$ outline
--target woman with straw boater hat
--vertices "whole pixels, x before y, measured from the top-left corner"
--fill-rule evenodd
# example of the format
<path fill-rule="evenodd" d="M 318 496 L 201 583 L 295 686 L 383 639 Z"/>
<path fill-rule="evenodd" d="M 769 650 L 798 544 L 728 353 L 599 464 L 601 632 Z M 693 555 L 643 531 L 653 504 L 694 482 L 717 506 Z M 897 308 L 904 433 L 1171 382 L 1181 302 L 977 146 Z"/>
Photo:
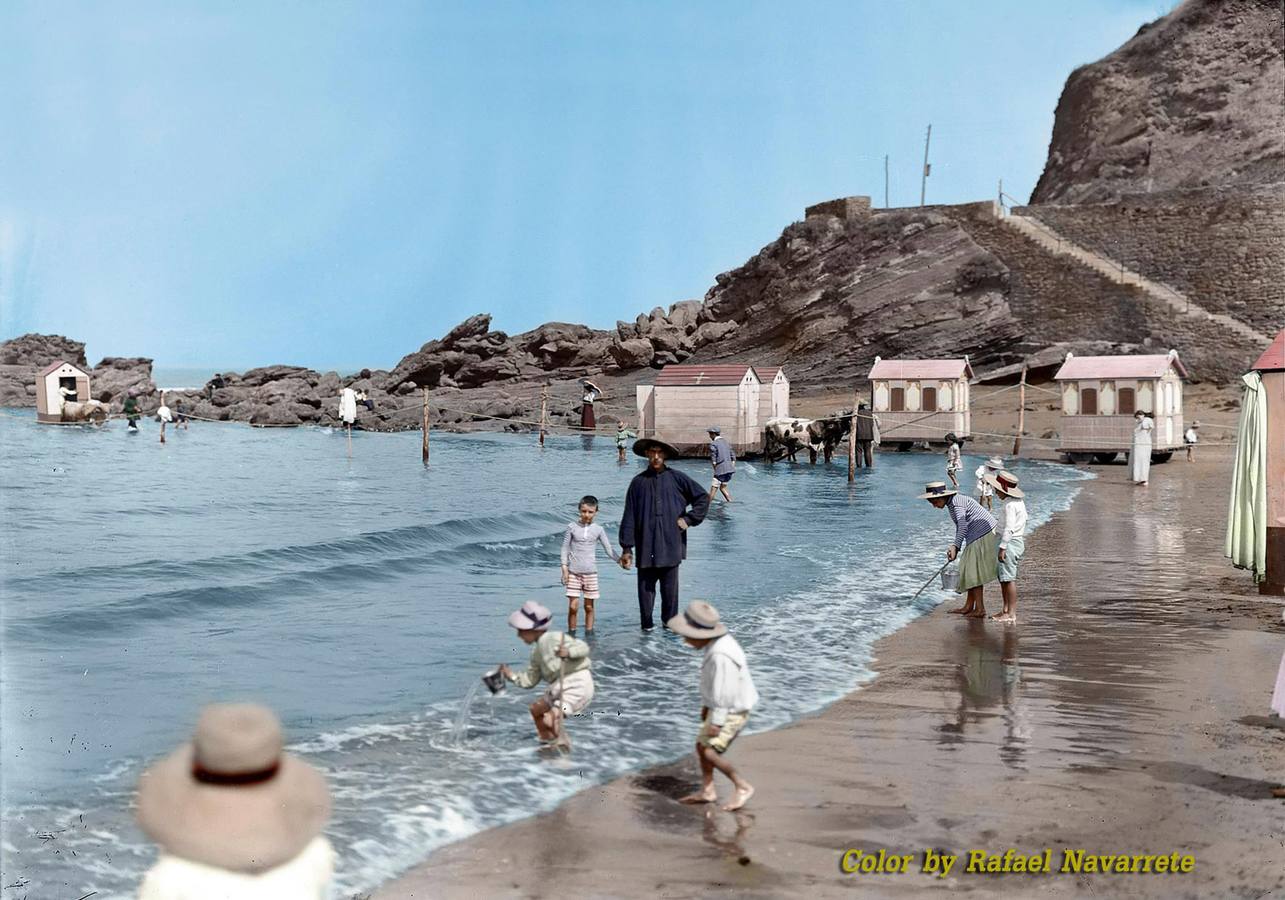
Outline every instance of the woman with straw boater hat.
<path fill-rule="evenodd" d="M 159 859 L 143 878 L 139 900 L 316 900 L 324 896 L 333 871 L 334 852 L 321 831 L 330 813 L 330 795 L 320 772 L 283 750 L 283 734 L 277 717 L 262 705 L 241 703 L 209 705 L 200 714 L 192 740 L 147 770 L 139 781 L 137 815 L 140 826 L 163 849 Z"/>
<path fill-rule="evenodd" d="M 1019 477 L 1008 471 L 1002 471 L 988 478 L 995 492 L 1003 502 L 1003 524 L 998 552 L 998 575 L 1003 601 L 1002 611 L 991 618 L 1007 624 L 1016 624 L 1016 610 L 1017 596 L 1016 583 L 1019 563 L 1024 555 L 1024 539 L 1027 521 L 1027 512 L 1024 500 L 1024 492 L 1018 487 Z"/>
<path fill-rule="evenodd" d="M 716 608 L 705 601 L 693 601 L 683 613 L 666 622 L 669 629 L 682 636 L 687 645 L 704 651 L 701 673 L 702 713 L 695 749 L 702 772 L 702 790 L 681 799 L 685 804 L 715 803 L 714 770 L 720 771 L 734 783 L 733 798 L 722 809 L 733 812 L 743 807 L 754 794 L 754 789 L 726 759 L 725 754 L 746 723 L 750 712 L 758 698 L 743 650 L 722 622 Z"/>
<path fill-rule="evenodd" d="M 998 578 L 997 558 L 996 520 L 981 504 L 969 497 L 963 496 L 943 482 L 929 482 L 920 497 L 927 500 L 938 509 L 947 509 L 956 527 L 955 537 L 946 554 L 949 562 L 960 558 L 958 592 L 967 592 L 966 604 L 950 612 L 979 618 L 984 616 L 984 585 Z"/>

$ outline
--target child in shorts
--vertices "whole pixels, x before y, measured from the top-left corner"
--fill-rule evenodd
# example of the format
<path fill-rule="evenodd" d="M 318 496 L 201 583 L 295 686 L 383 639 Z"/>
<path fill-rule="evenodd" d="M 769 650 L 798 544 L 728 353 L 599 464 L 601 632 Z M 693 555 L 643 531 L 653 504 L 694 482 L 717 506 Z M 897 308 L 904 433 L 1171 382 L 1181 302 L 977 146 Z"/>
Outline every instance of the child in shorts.
<path fill-rule="evenodd" d="M 1001 471 L 986 478 L 1003 503 L 1003 529 L 998 548 L 998 574 L 1003 602 L 1002 611 L 991 618 L 1006 624 L 1016 624 L 1017 587 L 1018 565 L 1024 555 L 1024 540 L 1027 521 L 1027 511 L 1024 501 L 1024 492 L 1018 487 L 1019 477 L 1007 471 Z"/>
<path fill-rule="evenodd" d="M 701 676 L 702 715 L 696 745 L 696 751 L 702 774 L 702 788 L 697 793 L 681 798 L 681 802 L 692 804 L 714 803 L 717 799 L 713 772 L 720 771 L 732 781 L 734 788 L 732 799 L 722 807 L 725 811 L 734 811 L 743 807 L 754 794 L 754 788 L 727 760 L 725 754 L 748 720 L 750 711 L 758 700 L 744 651 L 722 622 L 715 607 L 705 601 L 693 601 L 683 612 L 666 622 L 668 629 L 682 636 L 686 645 L 704 651 Z"/>
<path fill-rule="evenodd" d="M 569 747 L 562 725 L 564 717 L 581 713 L 593 698 L 594 684 L 590 670 L 589 645 L 583 641 L 559 632 L 548 630 L 552 617 L 552 612 L 540 604 L 530 601 L 508 617 L 508 623 L 517 630 L 519 639 L 532 646 L 527 672 L 514 673 L 506 664 L 499 665 L 499 670 L 507 680 L 523 688 L 531 688 L 547 681 L 549 685 L 544 694 L 529 707 L 540 740 L 547 743 L 558 742 Z"/>
<path fill-rule="evenodd" d="M 945 438 L 948 445 L 946 456 L 946 471 L 949 479 L 956 490 L 959 485 L 957 475 L 962 469 L 961 450 L 956 436 L 953 432 L 947 434 Z"/>
<path fill-rule="evenodd" d="M 604 547 L 609 557 L 618 562 L 620 557 L 603 528 L 593 522 L 599 507 L 597 498 L 590 494 L 581 498 L 579 505 L 579 520 L 567 526 L 561 550 L 561 564 L 562 582 L 566 589 L 568 602 L 567 631 L 573 635 L 576 631 L 580 599 L 584 600 L 586 634 L 593 631 L 595 623 L 594 603 L 600 596 L 599 579 L 596 562 L 596 550 L 599 543 Z"/>

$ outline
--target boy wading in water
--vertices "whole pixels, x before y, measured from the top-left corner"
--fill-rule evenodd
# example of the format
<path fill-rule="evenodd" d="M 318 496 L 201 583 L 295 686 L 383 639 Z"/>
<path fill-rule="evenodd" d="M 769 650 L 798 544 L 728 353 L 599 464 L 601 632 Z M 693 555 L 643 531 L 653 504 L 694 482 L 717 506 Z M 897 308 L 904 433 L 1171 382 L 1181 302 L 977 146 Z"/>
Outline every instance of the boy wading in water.
<path fill-rule="evenodd" d="M 620 555 L 613 547 L 604 529 L 593 521 L 598 511 L 598 499 L 587 494 L 579 502 L 579 520 L 567 526 L 561 550 L 561 564 L 562 582 L 566 589 L 568 600 L 567 631 L 572 634 L 576 632 L 578 608 L 582 596 L 584 601 L 586 634 L 593 631 L 595 622 L 594 605 L 600 594 L 598 573 L 596 563 L 596 547 L 600 542 L 610 558 L 619 563 Z"/>
<path fill-rule="evenodd" d="M 954 541 L 947 551 L 948 562 L 960 557 L 958 592 L 968 592 L 965 605 L 949 612 L 977 618 L 984 617 L 984 585 L 998 578 L 998 551 L 995 530 L 997 523 L 994 517 L 974 499 L 960 495 L 940 481 L 928 483 L 920 497 L 929 501 L 935 508 L 948 510 L 956 529 Z"/>
<path fill-rule="evenodd" d="M 722 809 L 732 812 L 743 807 L 754 794 L 754 787 L 727 761 L 725 754 L 748 720 L 749 712 L 758 700 L 744 652 L 722 622 L 715 607 L 705 601 L 693 601 L 683 613 L 666 622 L 669 629 L 682 636 L 690 647 L 704 650 L 701 677 L 702 714 L 696 745 L 696 751 L 702 774 L 702 790 L 681 799 L 686 804 L 716 803 L 717 796 L 714 784 L 714 773 L 717 769 L 731 780 L 735 790 L 732 798 Z"/>
<path fill-rule="evenodd" d="M 958 489 L 959 484 L 957 475 L 962 469 L 961 452 L 957 437 L 953 432 L 947 434 L 945 438 L 948 445 L 946 456 L 946 472 L 953 488 Z"/>
<path fill-rule="evenodd" d="M 709 493 L 711 503 L 719 491 L 726 502 L 733 502 L 728 487 L 735 472 L 735 454 L 733 448 L 722 438 L 719 426 L 714 425 L 707 430 L 710 438 L 709 451 L 710 459 L 713 469 L 713 478 Z"/>
<path fill-rule="evenodd" d="M 1006 471 L 1002 471 L 990 478 L 993 489 L 1003 502 L 1003 528 L 998 551 L 998 575 L 1003 601 L 1002 611 L 991 618 L 1006 624 L 1016 624 L 1016 612 L 1017 596 L 1016 584 L 1018 565 L 1024 554 L 1024 538 L 1027 521 L 1027 511 L 1024 502 L 1024 493 L 1018 486 L 1018 476 Z"/>
<path fill-rule="evenodd" d="M 618 459 L 621 463 L 626 461 L 626 453 L 630 441 L 636 437 L 635 433 L 629 430 L 623 420 L 618 420 L 618 428 L 615 439 L 618 452 Z"/>
<path fill-rule="evenodd" d="M 590 671 L 589 646 L 583 641 L 556 631 L 548 631 L 553 614 L 541 604 L 530 601 L 509 616 L 508 623 L 516 629 L 521 640 L 532 646 L 528 670 L 516 674 L 505 664 L 499 665 L 499 671 L 510 681 L 520 687 L 528 689 L 546 681 L 551 686 L 529 707 L 540 741 L 570 747 L 570 742 L 563 729 L 563 718 L 581 713 L 593 698 L 594 684 Z"/>

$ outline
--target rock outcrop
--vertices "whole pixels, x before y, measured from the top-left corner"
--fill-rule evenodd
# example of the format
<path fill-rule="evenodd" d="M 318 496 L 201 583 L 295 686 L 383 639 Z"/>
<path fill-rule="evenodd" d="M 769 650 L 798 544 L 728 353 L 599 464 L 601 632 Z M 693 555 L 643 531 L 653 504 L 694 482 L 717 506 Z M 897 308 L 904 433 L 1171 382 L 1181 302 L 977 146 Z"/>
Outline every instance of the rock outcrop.
<path fill-rule="evenodd" d="M 1131 40 L 1103 59 L 1075 70 L 1069 77 L 1057 106 L 1047 165 L 1031 197 L 1031 203 L 1073 203 L 1114 200 L 1122 194 L 1234 184 L 1259 184 L 1285 181 L 1285 105 L 1280 94 L 1285 72 L 1282 50 L 1281 6 L 1278 0 L 1188 0 L 1171 13 L 1143 27 Z"/>

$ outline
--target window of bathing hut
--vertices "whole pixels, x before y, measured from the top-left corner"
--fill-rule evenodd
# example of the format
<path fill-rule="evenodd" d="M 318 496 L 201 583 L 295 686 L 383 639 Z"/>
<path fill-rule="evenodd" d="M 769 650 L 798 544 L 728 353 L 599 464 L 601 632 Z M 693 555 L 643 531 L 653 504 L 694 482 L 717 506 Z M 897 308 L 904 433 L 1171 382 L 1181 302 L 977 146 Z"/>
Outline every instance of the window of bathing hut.
<path fill-rule="evenodd" d="M 891 389 L 890 411 L 905 411 L 905 389 L 900 387 L 895 387 Z"/>
<path fill-rule="evenodd" d="M 922 408 L 924 412 L 933 412 L 937 411 L 937 389 L 933 387 L 924 387 L 922 394 L 923 397 Z"/>
<path fill-rule="evenodd" d="M 1122 415 L 1133 415 L 1136 409 L 1135 392 L 1134 388 L 1120 388 L 1118 394 L 1118 412 Z"/>
<path fill-rule="evenodd" d="M 1098 401 L 1097 390 L 1093 388 L 1082 388 L 1080 392 L 1080 409 L 1082 414 L 1089 415 L 1096 415 L 1098 412 Z"/>

